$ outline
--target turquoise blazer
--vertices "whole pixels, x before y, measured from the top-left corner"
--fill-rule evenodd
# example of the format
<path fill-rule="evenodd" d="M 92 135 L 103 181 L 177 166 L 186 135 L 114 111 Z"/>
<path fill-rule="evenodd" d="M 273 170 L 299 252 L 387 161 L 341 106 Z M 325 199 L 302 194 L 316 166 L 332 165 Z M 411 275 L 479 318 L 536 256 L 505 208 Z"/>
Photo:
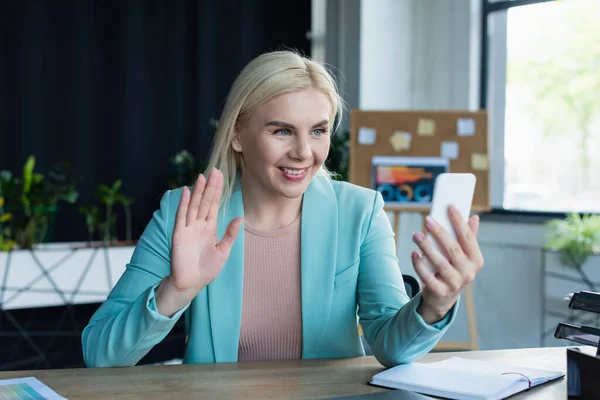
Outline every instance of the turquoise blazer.
<path fill-rule="evenodd" d="M 387 367 L 410 362 L 427 353 L 435 346 L 455 317 L 456 307 L 441 321 L 433 325 L 427 324 L 416 311 L 422 300 L 421 293 L 410 299 L 407 295 L 396 255 L 394 233 L 383 207 L 384 203 L 379 192 L 318 176 L 311 181 L 302 203 L 301 234 L 302 358 L 333 358 L 361 356 L 365 354 L 357 326 L 360 322 L 365 337 L 378 361 Z M 190 304 L 170 318 L 157 313 L 154 294 L 159 282 L 170 273 L 170 249 L 175 217 L 182 189 L 165 192 L 157 210 L 145 229 L 123 274 L 105 301 L 91 318 L 82 335 L 83 356 L 88 367 L 133 366 L 167 335 L 179 318 L 185 313 L 188 340 L 183 363 L 237 362 L 241 323 L 244 270 L 244 229 L 240 230 L 228 260 L 217 278 L 199 293 Z M 222 237 L 228 224 L 233 218 L 243 215 L 243 197 L 238 187 L 234 192 L 218 223 L 218 237 Z"/>

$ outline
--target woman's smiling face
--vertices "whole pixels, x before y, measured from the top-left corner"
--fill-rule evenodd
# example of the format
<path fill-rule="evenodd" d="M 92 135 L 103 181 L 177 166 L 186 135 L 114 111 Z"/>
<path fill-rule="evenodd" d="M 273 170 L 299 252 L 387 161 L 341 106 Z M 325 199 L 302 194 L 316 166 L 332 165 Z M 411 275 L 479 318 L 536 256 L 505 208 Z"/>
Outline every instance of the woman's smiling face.
<path fill-rule="evenodd" d="M 306 89 L 280 95 L 260 106 L 255 114 L 236 132 L 232 143 L 233 149 L 243 155 L 244 184 L 259 188 L 269 197 L 296 198 L 303 195 L 312 179 L 326 159 L 330 146 L 330 120 L 332 113 L 331 103 L 322 92 L 312 89 Z"/>

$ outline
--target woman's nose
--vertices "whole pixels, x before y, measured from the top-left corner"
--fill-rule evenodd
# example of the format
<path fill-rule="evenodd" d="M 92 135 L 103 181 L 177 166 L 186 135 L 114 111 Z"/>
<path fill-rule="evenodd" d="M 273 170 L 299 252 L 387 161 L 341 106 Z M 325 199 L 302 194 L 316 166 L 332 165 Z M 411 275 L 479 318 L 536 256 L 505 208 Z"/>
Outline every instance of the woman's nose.
<path fill-rule="evenodd" d="M 291 156 L 294 158 L 303 160 L 311 157 L 312 151 L 308 139 L 298 136 L 297 135 L 294 145 Z"/>

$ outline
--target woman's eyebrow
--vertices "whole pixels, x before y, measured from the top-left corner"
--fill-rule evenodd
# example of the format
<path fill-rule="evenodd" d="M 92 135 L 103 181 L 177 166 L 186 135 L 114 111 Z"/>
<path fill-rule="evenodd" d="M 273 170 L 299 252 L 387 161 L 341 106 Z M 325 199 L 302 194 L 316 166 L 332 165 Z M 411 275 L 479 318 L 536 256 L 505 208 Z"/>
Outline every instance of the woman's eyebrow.
<path fill-rule="evenodd" d="M 270 121 L 266 123 L 265 126 L 275 126 L 290 129 L 294 129 L 295 127 L 291 124 L 281 121 Z"/>
<path fill-rule="evenodd" d="M 286 122 L 274 120 L 275 121 L 270 121 L 265 124 L 265 126 L 275 126 L 284 128 L 289 129 L 295 129 L 295 125 Z M 328 123 L 328 121 L 329 120 L 325 119 L 315 124 L 311 127 L 312 128 L 310 129 L 329 124 Z"/>

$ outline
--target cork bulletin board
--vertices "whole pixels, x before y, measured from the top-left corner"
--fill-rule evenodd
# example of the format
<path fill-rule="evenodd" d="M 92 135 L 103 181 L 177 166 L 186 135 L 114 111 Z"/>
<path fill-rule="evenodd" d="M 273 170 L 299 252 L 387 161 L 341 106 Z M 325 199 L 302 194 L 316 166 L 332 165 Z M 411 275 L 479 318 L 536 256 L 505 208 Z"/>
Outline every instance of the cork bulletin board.
<path fill-rule="evenodd" d="M 444 161 L 448 172 L 474 173 L 477 180 L 472 207 L 473 211 L 489 210 L 489 168 L 490 162 L 488 142 L 488 120 L 486 111 L 369 111 L 353 110 L 351 116 L 349 181 L 364 187 L 374 188 L 372 162 L 383 157 L 416 157 L 436 158 Z M 396 205 L 391 208 L 403 208 Z"/>

